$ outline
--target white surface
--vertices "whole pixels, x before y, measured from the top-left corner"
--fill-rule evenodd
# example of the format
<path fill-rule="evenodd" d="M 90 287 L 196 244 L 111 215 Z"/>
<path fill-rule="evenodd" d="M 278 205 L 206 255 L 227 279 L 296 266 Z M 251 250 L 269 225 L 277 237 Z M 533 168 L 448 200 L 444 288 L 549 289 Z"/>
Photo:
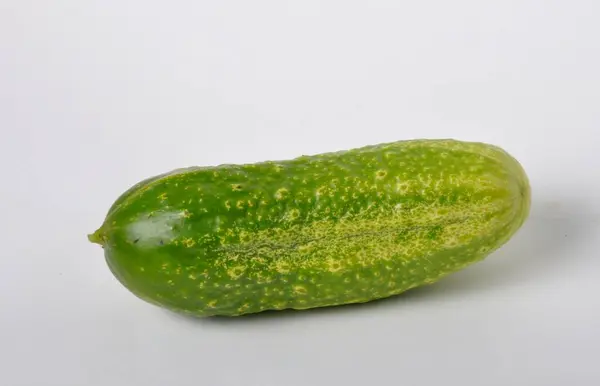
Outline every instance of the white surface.
<path fill-rule="evenodd" d="M 600 3 L 596 1 L 464 1 L 281 1 L 6 1 L 0 5 L 0 131 L 2 265 L 0 271 L 0 384 L 5 386 L 324 385 L 600 385 L 599 349 L 600 345 L 600 106 Z M 136 299 L 117 283 L 105 265 L 100 248 L 86 241 L 86 234 L 97 227 L 115 196 L 142 178 L 182 166 L 282 159 L 388 141 L 422 137 L 449 137 L 490 142 L 504 147 L 521 161 L 530 175 L 534 195 L 531 219 L 510 243 L 485 261 L 428 288 L 393 299 L 362 306 L 217 321 L 194 322 L 173 316 Z"/>

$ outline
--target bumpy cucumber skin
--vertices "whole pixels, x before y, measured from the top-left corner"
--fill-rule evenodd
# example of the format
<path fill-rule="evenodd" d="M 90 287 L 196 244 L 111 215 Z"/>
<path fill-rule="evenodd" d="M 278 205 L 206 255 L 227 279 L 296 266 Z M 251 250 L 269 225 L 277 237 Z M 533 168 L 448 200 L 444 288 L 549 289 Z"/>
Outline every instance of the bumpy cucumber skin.
<path fill-rule="evenodd" d="M 421 285 L 433 283 L 447 275 L 483 259 L 510 239 L 528 217 L 531 197 L 529 181 L 519 162 L 498 147 L 487 144 L 444 139 L 399 141 L 339 152 L 300 157 L 292 160 L 242 165 L 225 165 L 182 169 L 144 180 L 128 190 L 112 205 L 102 226 L 89 239 L 103 245 L 108 266 L 119 281 L 139 298 L 172 311 L 201 316 L 223 315 L 232 316 L 271 310 L 311 308 L 365 302 L 398 294 Z"/>

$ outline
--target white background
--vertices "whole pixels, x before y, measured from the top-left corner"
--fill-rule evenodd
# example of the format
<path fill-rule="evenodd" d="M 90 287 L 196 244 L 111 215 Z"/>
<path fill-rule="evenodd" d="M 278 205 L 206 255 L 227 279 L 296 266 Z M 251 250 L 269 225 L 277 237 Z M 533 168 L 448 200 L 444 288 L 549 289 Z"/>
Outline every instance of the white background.
<path fill-rule="evenodd" d="M 256 0 L 244 1 L 5 0 L 0 3 L 0 214 L 0 384 L 5 386 L 324 385 L 600 385 L 600 152 L 600 2 L 595 0 L 411 1 Z M 130 295 L 110 274 L 99 246 L 88 243 L 85 235 L 98 227 L 114 198 L 142 178 L 180 167 L 281 159 L 403 139 L 441 137 L 490 142 L 502 146 L 520 160 L 530 176 L 534 203 L 529 221 L 510 243 L 486 260 L 435 285 L 396 298 L 360 306 L 235 319 L 192 321 L 169 314 Z"/>

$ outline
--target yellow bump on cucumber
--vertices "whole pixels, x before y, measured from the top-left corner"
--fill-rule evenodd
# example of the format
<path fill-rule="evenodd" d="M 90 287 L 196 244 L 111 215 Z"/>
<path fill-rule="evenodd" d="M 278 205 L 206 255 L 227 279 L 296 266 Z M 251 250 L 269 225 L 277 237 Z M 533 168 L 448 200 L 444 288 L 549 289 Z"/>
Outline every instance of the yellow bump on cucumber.
<path fill-rule="evenodd" d="M 151 177 L 126 190 L 111 206 L 99 230 L 88 236 L 89 241 L 102 245 L 108 267 L 122 285 L 142 300 L 173 311 L 202 317 L 215 315 L 234 316 L 271 310 L 312 308 L 366 302 L 399 294 L 412 288 L 433 283 L 488 256 L 508 241 L 526 221 L 530 211 L 531 191 L 529 180 L 521 164 L 504 150 L 494 145 L 448 139 L 422 139 L 392 142 L 274 162 L 268 161 L 251 164 L 189 167 Z"/>

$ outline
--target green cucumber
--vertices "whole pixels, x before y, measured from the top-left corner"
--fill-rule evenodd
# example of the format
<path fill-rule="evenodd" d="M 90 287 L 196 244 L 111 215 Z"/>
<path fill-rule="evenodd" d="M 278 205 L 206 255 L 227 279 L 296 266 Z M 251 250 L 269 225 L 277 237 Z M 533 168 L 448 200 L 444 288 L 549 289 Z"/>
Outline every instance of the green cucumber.
<path fill-rule="evenodd" d="M 303 309 L 366 302 L 399 294 L 412 288 L 431 283 L 484 258 L 508 241 L 527 219 L 530 210 L 531 192 L 528 177 L 519 162 L 501 148 L 489 144 L 442 139 L 400 141 L 276 162 L 198 167 L 180 169 L 144 180 L 129 189 L 114 202 L 100 228 L 88 240 L 102 245 L 109 268 L 120 283 L 139 298 L 172 311 L 200 316 L 224 315 L 233 316 L 270 310 Z"/>

